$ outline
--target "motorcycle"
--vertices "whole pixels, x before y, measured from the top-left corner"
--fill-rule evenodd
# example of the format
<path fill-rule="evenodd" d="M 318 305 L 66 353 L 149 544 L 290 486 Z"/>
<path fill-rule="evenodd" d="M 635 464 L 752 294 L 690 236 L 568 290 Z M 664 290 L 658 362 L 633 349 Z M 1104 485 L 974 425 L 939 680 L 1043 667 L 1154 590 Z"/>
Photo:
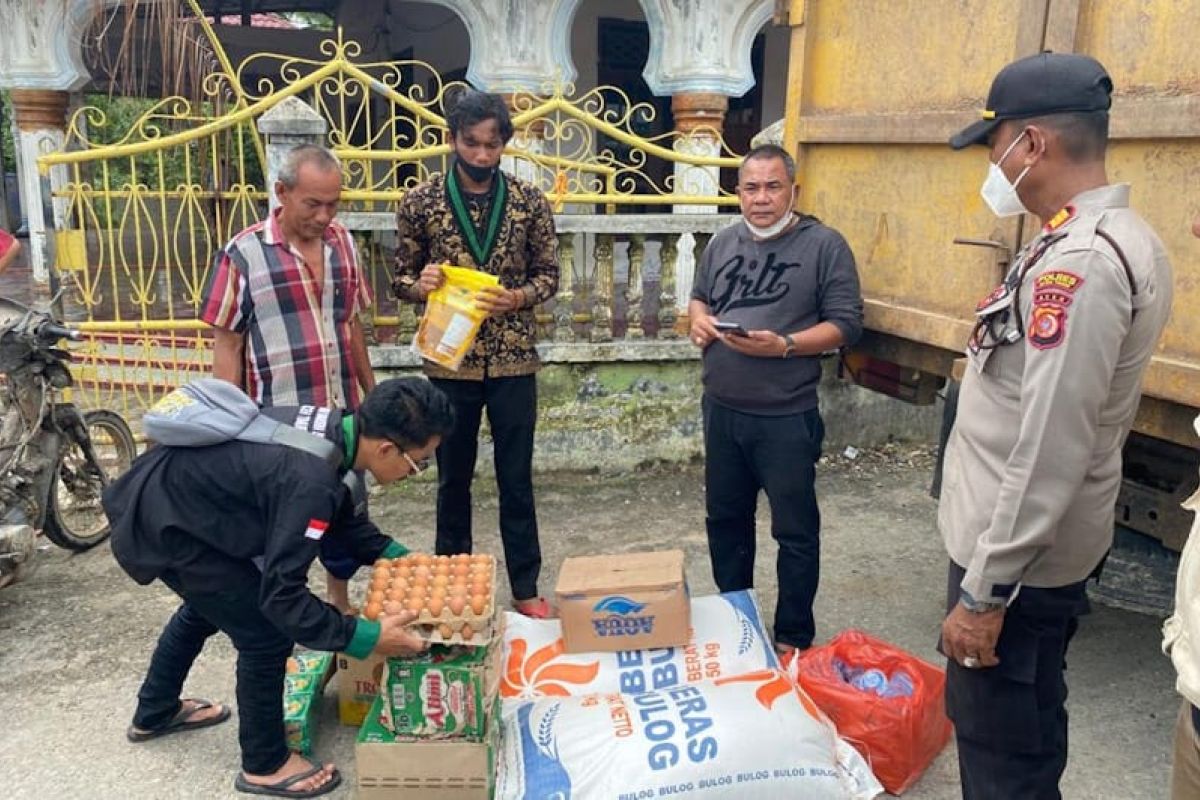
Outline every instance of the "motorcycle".
<path fill-rule="evenodd" d="M 108 410 L 82 410 L 61 396 L 74 382 L 67 365 L 73 357 L 58 345 L 63 339 L 78 341 L 82 334 L 65 326 L 46 313 L 0 297 L 0 372 L 6 381 L 0 392 L 0 588 L 28 576 L 36 564 L 39 532 L 59 547 L 84 552 L 106 540 L 111 530 L 100 502 L 103 489 L 130 466 L 136 454 L 136 443 L 128 425 L 120 415 Z"/>

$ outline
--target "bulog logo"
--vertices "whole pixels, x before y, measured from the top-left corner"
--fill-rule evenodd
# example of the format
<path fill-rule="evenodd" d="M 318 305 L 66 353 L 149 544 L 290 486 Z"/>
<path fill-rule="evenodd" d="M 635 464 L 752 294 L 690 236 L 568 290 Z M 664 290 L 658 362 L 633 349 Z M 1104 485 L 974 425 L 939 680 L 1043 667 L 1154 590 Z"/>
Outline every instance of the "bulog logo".
<path fill-rule="evenodd" d="M 654 624 L 654 615 L 640 616 L 641 612 L 645 609 L 646 605 L 622 596 L 609 596 L 600 600 L 593 608 L 593 612 L 606 616 L 593 618 L 592 623 L 598 636 L 606 637 L 613 636 L 634 636 L 652 633 Z"/>

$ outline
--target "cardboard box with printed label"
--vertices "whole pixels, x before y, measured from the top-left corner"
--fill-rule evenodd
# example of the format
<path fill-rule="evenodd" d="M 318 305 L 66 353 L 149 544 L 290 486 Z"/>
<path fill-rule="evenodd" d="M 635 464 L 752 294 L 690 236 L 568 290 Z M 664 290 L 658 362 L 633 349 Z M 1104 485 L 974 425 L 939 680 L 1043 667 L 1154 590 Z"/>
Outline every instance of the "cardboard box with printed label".
<path fill-rule="evenodd" d="M 690 610 L 684 573 L 684 553 L 679 550 L 566 558 L 555 590 L 566 652 L 622 651 L 687 645 L 690 634 Z"/>
<path fill-rule="evenodd" d="M 338 707 L 340 722 L 345 725 L 361 726 L 371 705 L 380 693 L 380 683 L 385 661 L 383 656 L 373 654 L 364 659 L 357 659 L 340 652 L 337 656 Z"/>
<path fill-rule="evenodd" d="M 500 726 L 497 697 L 486 723 L 488 733 L 484 741 L 442 740 L 403 741 L 381 723 L 382 697 L 371 706 L 358 736 L 355 748 L 357 781 L 357 797 L 361 800 L 393 800 L 398 797 L 414 800 L 490 800 L 493 791 Z"/>

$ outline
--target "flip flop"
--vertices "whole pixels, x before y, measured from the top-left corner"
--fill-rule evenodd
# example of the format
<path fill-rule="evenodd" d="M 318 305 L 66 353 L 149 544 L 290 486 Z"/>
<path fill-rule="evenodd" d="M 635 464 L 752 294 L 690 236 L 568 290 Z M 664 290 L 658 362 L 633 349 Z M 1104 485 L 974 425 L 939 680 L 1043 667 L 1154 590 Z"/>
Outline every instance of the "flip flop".
<path fill-rule="evenodd" d="M 308 790 L 291 790 L 290 787 L 311 777 L 323 769 L 323 765 L 315 765 L 310 769 L 273 784 L 253 784 L 246 780 L 243 773 L 239 773 L 235 781 L 235 789 L 244 793 L 278 797 L 301 798 L 310 798 L 320 796 L 328 793 L 340 786 L 342 778 L 341 773 L 335 768 L 329 781 L 317 788 Z"/>
<path fill-rule="evenodd" d="M 132 724 L 127 730 L 127 738 L 130 742 L 139 743 L 151 740 L 165 735 L 208 727 L 222 723 L 229 719 L 231 715 L 231 709 L 224 704 L 220 705 L 221 711 L 218 715 L 200 720 L 190 721 L 197 712 L 215 707 L 211 701 L 199 698 L 184 698 L 196 704 L 190 709 L 182 708 L 166 726 L 152 731 L 139 731 Z"/>
<path fill-rule="evenodd" d="M 519 613 L 533 619 L 552 619 L 557 616 L 554 610 L 545 598 L 541 597 L 536 597 L 525 600 L 512 602 L 514 609 Z"/>

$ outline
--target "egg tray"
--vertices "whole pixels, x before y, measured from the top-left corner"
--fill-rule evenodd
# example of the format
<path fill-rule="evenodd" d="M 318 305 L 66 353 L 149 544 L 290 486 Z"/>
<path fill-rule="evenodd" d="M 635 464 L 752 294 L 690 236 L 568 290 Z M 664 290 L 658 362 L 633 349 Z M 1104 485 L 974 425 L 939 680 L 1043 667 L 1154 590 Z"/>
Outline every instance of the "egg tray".
<path fill-rule="evenodd" d="M 422 625 L 418 624 L 416 628 L 417 633 L 423 640 L 433 644 L 483 646 L 488 644 L 496 638 L 495 617 L 485 617 L 481 615 L 473 615 L 482 621 L 482 627 L 471 626 L 476 629 L 474 635 L 468 639 L 463 638 L 457 630 L 450 638 L 443 637 L 436 626 Z"/>
<path fill-rule="evenodd" d="M 496 574 L 496 559 L 490 559 L 489 582 L 491 588 L 484 611 L 478 615 L 468 607 L 458 614 L 454 614 L 447 608 L 443 608 L 442 613 L 436 616 L 430 613 L 428 608 L 423 608 L 414 624 L 437 626 L 444 623 L 453 625 L 466 623 L 477 629 L 491 621 L 495 612 Z"/>
<path fill-rule="evenodd" d="M 470 624 L 472 628 L 477 630 L 491 623 L 495 609 L 494 589 L 492 595 L 489 599 L 484 612 L 480 614 L 474 613 L 469 607 L 459 614 L 452 614 L 448 608 L 444 608 L 441 615 L 433 616 L 426 607 L 422 609 L 414 624 L 435 627 L 444 623 L 449 624 L 453 627 L 459 627 L 463 624 Z"/>

